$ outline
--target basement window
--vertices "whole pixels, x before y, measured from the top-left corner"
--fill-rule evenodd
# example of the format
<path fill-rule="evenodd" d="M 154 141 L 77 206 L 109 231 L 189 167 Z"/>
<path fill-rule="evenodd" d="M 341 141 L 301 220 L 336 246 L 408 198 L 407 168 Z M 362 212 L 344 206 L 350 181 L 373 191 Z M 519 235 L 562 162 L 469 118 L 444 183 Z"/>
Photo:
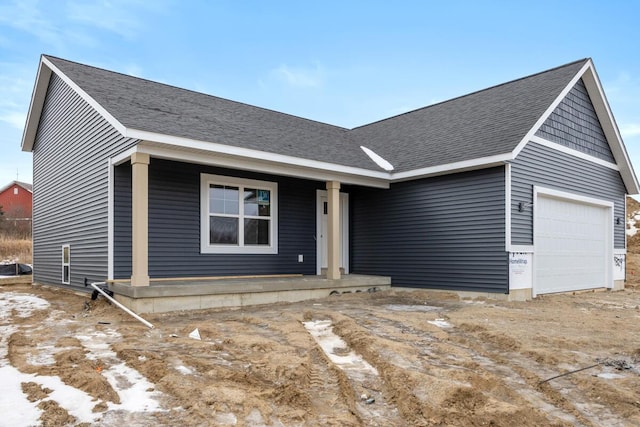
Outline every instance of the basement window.
<path fill-rule="evenodd" d="M 201 174 L 201 253 L 277 254 L 277 183 L 264 181 L 251 180 L 225 176 Z"/>
<path fill-rule="evenodd" d="M 62 284 L 70 284 L 70 245 L 62 245 Z"/>

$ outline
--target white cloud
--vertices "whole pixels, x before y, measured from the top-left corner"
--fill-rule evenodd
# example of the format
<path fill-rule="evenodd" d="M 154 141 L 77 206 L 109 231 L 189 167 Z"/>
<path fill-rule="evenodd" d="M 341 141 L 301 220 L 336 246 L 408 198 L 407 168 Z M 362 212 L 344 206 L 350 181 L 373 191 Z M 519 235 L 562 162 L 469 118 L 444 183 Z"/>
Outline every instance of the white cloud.
<path fill-rule="evenodd" d="M 14 0 L 13 2 L 4 4 L 0 7 L 0 24 L 5 24 L 13 28 L 23 31 L 36 37 L 43 43 L 57 47 L 63 47 L 62 32 L 59 28 L 54 25 L 50 20 L 46 19 L 40 8 L 40 2 L 37 0 Z"/>
<path fill-rule="evenodd" d="M 128 6 L 130 6 L 130 2 L 122 1 L 110 1 L 104 0 L 97 2 L 75 1 L 67 1 L 67 17 L 72 21 L 92 27 L 103 29 L 129 39 L 133 38 L 142 27 L 141 22 L 137 19 Z"/>
<path fill-rule="evenodd" d="M 281 81 L 291 86 L 296 87 L 309 88 L 322 86 L 325 79 L 325 74 L 324 70 L 319 63 L 315 63 L 312 67 L 291 67 L 285 64 L 283 64 L 272 70 L 271 74 Z"/>
<path fill-rule="evenodd" d="M 621 124 L 620 129 L 621 135 L 622 133 L 623 138 L 628 138 L 636 136 L 640 136 L 640 124 L 634 123 L 627 123 L 625 124 Z"/>
<path fill-rule="evenodd" d="M 0 114 L 0 121 L 5 122 L 14 127 L 21 130 L 23 129 L 26 121 L 26 114 L 22 113 L 14 112 L 10 112 L 5 114 Z"/>

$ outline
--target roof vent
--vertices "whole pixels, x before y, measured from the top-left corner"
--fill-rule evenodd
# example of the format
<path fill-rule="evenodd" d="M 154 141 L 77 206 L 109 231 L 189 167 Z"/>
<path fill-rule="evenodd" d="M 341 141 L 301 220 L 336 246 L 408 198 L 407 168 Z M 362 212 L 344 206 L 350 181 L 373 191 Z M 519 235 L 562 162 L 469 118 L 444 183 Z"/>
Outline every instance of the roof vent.
<path fill-rule="evenodd" d="M 395 168 L 386 160 L 380 156 L 370 149 L 364 146 L 360 146 L 360 147 L 378 166 L 387 171 L 391 171 Z"/>

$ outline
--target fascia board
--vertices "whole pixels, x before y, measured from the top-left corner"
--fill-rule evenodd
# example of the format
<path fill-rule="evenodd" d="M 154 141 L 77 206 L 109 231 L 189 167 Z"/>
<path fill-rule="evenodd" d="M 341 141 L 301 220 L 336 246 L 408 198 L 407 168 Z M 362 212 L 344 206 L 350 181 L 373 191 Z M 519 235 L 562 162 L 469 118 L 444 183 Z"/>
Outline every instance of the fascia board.
<path fill-rule="evenodd" d="M 354 174 L 343 173 L 329 169 L 316 169 L 309 167 L 281 163 L 253 158 L 242 157 L 217 153 L 209 153 L 181 150 L 171 146 L 143 141 L 134 148 L 122 153 L 113 159 L 114 164 L 125 162 L 133 152 L 141 152 L 146 153 L 155 158 L 182 161 L 191 163 L 245 170 L 284 176 L 324 181 L 336 180 L 348 184 L 379 188 L 389 188 L 389 180 L 385 178 L 375 178 Z"/>
<path fill-rule="evenodd" d="M 629 194 L 636 194 L 640 193 L 640 186 L 627 152 L 616 122 L 611 110 L 595 68 L 589 59 L 589 66 L 582 77 L 601 125 L 611 149 L 613 155 L 620 169 L 620 172 L 626 187 Z"/>
<path fill-rule="evenodd" d="M 45 99 L 51 75 L 51 69 L 43 63 L 42 57 L 38 67 L 36 79 L 32 93 L 30 104 L 21 143 L 21 150 L 27 152 L 32 151 Z"/>
<path fill-rule="evenodd" d="M 585 64 L 576 74 L 539 118 L 533 126 L 521 140 L 513 151 L 513 158 L 517 157 L 517 156 L 531 139 L 547 119 L 575 85 L 584 73 L 590 66 L 592 60 L 588 60 Z"/>
<path fill-rule="evenodd" d="M 367 178 L 380 179 L 384 180 L 389 178 L 389 172 L 377 171 L 314 160 L 251 149 L 227 145 L 219 143 L 202 141 L 145 131 L 131 129 L 127 129 L 124 136 L 128 137 L 182 148 L 199 150 L 216 154 L 229 155 L 247 159 L 252 159 L 304 168 L 330 171 L 341 174 L 361 176 Z"/>
<path fill-rule="evenodd" d="M 126 133 L 126 128 L 112 115 L 86 92 L 45 57 L 43 57 L 42 62 L 55 73 L 82 98 L 114 127 L 119 132 L 124 136 Z"/>
<path fill-rule="evenodd" d="M 399 182 L 447 174 L 487 168 L 500 165 L 513 160 L 511 152 L 502 154 L 456 162 L 447 164 L 401 172 L 391 173 L 391 182 Z"/>

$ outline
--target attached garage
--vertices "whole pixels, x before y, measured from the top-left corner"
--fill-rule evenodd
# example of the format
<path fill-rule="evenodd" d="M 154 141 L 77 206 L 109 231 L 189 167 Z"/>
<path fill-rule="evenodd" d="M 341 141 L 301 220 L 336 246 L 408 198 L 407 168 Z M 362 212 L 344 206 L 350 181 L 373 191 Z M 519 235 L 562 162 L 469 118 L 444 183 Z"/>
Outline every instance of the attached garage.
<path fill-rule="evenodd" d="M 540 294 L 609 287 L 613 285 L 611 261 L 613 252 L 613 203 L 564 192 L 537 187 L 535 191 L 534 214 L 534 281 L 533 290 L 534 296 Z"/>

